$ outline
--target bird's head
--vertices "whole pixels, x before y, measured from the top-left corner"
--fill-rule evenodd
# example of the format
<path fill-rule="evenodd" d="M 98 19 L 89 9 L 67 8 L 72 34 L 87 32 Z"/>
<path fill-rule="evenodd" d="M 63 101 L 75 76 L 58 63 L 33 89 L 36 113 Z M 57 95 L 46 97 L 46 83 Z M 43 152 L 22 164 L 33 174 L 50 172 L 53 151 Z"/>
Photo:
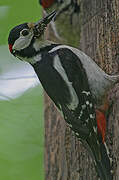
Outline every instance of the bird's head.
<path fill-rule="evenodd" d="M 26 57 L 28 58 L 34 56 L 36 54 L 37 46 L 35 47 L 36 42 L 42 41 L 44 32 L 47 26 L 50 22 L 55 16 L 56 15 L 56 11 L 53 11 L 53 12 L 49 14 L 45 17 L 43 18 L 39 21 L 35 23 L 27 23 L 21 24 L 13 28 L 10 32 L 8 39 L 9 49 L 11 53 L 15 56 L 22 57 Z"/>

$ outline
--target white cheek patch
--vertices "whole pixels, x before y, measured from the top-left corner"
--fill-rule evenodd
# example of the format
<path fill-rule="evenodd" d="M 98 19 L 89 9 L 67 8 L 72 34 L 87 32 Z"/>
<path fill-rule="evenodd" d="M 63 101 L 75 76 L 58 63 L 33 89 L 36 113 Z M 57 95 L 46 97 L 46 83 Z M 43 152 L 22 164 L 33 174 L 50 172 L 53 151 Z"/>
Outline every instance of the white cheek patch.
<path fill-rule="evenodd" d="M 33 34 L 30 33 L 29 35 L 25 36 L 20 36 L 15 42 L 13 46 L 13 50 L 18 50 L 19 51 L 23 49 L 28 47 L 30 44 L 33 37 Z"/>

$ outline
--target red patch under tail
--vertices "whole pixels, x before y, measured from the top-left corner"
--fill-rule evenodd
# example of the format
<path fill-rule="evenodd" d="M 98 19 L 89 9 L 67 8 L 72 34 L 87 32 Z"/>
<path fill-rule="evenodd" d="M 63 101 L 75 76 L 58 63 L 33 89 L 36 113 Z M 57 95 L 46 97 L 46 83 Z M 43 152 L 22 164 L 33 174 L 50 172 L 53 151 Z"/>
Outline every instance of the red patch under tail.
<path fill-rule="evenodd" d="M 98 110 L 96 110 L 96 117 L 98 130 L 102 137 L 103 144 L 105 141 L 106 127 L 106 121 L 105 114 L 102 112 Z"/>

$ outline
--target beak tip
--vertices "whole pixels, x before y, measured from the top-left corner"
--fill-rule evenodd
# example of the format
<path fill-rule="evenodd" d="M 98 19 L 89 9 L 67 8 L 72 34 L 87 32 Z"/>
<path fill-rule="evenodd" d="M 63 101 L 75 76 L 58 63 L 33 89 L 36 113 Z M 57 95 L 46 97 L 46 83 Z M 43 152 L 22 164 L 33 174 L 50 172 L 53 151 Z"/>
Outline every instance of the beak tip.
<path fill-rule="evenodd" d="M 34 24 L 36 25 L 43 22 L 44 23 L 48 24 L 49 23 L 51 22 L 49 21 L 55 20 L 57 12 L 56 10 L 53 11 L 44 17 L 44 18 Z"/>
<path fill-rule="evenodd" d="M 49 21 L 54 20 L 56 16 L 57 12 L 55 9 L 54 11 L 49 14 L 44 18 L 49 19 Z"/>
<path fill-rule="evenodd" d="M 40 37 L 38 36 L 43 33 L 45 29 L 50 22 L 55 19 L 57 13 L 55 9 L 54 11 L 53 11 L 49 14 L 47 15 L 42 19 L 36 23 L 33 24 L 34 33 L 36 37 Z"/>

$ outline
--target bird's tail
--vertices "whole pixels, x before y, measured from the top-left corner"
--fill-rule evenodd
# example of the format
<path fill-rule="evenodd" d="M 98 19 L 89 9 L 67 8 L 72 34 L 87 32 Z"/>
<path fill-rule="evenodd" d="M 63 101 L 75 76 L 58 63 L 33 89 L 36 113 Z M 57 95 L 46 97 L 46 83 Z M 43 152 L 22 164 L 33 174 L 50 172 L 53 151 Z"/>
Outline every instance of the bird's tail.
<path fill-rule="evenodd" d="M 100 159 L 95 158 L 96 164 L 95 166 L 98 174 L 101 180 L 111 180 L 113 179 L 111 170 L 112 170 L 111 168 L 112 164 L 112 160 L 109 156 L 109 154 L 107 149 L 106 144 L 100 143 L 100 155 L 101 155 Z"/>
<path fill-rule="evenodd" d="M 112 171 L 111 165 L 112 167 L 112 160 L 109 156 L 109 152 L 105 143 L 101 142 L 96 144 L 92 142 L 90 143 L 91 142 L 86 142 L 84 146 L 89 146 L 87 147 L 88 149 L 91 153 L 91 155 L 93 159 L 96 170 L 98 175 L 100 179 L 101 180 L 112 180 L 113 178 L 112 173 L 111 169 Z"/>

